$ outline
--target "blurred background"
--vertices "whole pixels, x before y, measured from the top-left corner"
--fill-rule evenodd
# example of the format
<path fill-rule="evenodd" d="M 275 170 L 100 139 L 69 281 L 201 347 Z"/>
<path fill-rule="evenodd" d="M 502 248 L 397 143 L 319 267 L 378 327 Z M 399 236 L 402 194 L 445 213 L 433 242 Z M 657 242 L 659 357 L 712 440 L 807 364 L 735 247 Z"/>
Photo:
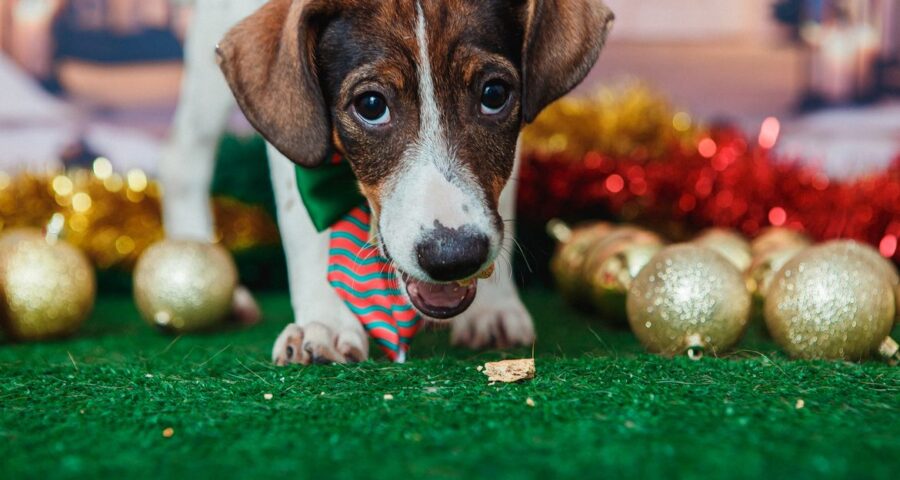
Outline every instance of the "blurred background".
<path fill-rule="evenodd" d="M 900 0 L 606 0 L 618 17 L 612 37 L 597 66 L 577 93 L 589 95 L 598 89 L 639 84 L 671 105 L 675 127 L 686 122 L 733 125 L 753 138 L 769 135 L 775 156 L 813 165 L 834 180 L 850 180 L 886 169 L 900 153 Z M 193 14 L 189 1 L 151 0 L 0 0 L 0 187 L 1 217 L 6 225 L 34 221 L 57 206 L 73 209 L 72 229 L 96 250 L 92 257 L 101 266 L 128 265 L 145 244 L 160 236 L 157 206 L 140 202 L 159 196 L 152 183 L 180 93 L 183 42 Z M 232 167 L 221 167 L 214 189 L 222 194 L 216 210 L 221 224 L 226 215 L 231 226 L 220 233 L 227 244 L 233 248 L 278 243 L 268 197 L 256 191 L 266 182 L 265 162 L 255 162 L 262 173 L 235 181 Z M 237 111 L 219 161 L 241 166 L 265 153 Z M 104 215 L 91 187 L 124 194 Z M 83 167 L 94 176 L 89 179 L 54 174 Z M 124 211 L 130 212 L 131 227 L 122 228 Z M 24 175 L 36 183 L 30 187 L 21 182 Z M 23 219 L 23 209 L 33 209 L 32 217 Z M 45 186 L 52 190 L 48 198 L 39 190 Z M 145 239 L 133 231 L 153 232 Z M 107 230 L 98 229 L 105 214 Z"/>
<path fill-rule="evenodd" d="M 773 115 L 785 121 L 785 134 L 801 137 L 784 148 L 811 149 L 810 155 L 826 161 L 832 153 L 844 163 L 876 161 L 868 153 L 854 159 L 841 154 L 846 147 L 827 148 L 819 141 L 801 142 L 808 137 L 865 144 L 866 151 L 895 153 L 900 120 L 890 97 L 900 92 L 900 3 L 895 0 L 645 0 L 638 2 L 607 0 L 618 16 L 610 44 L 582 91 L 636 77 L 671 98 L 675 104 L 704 118 L 728 118 L 755 129 L 764 118 Z M 119 169 L 139 167 L 153 174 L 178 96 L 181 73 L 182 42 L 191 19 L 190 2 L 163 0 L 0 0 L 0 158 L 0 168 L 11 170 L 58 163 L 66 150 L 78 145 L 104 155 Z M 834 139 L 828 129 L 833 126 L 856 138 Z M 835 171 L 858 169 L 863 165 L 835 165 Z M 887 153 L 873 156 L 881 161 Z"/>

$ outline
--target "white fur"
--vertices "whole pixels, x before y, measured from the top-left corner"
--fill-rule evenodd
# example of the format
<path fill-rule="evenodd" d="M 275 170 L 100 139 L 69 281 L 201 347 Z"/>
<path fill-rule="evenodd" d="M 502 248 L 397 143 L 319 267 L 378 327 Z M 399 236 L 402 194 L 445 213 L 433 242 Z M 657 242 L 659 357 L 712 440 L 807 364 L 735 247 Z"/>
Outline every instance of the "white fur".
<path fill-rule="evenodd" d="M 185 51 L 185 71 L 182 82 L 181 100 L 175 115 L 171 138 L 160 164 L 161 181 L 164 188 L 163 216 L 166 233 L 169 237 L 209 241 L 214 237 L 212 215 L 209 199 L 209 189 L 213 175 L 216 147 L 235 102 L 215 59 L 215 46 L 232 26 L 263 4 L 263 0 L 196 0 L 194 21 L 187 35 Z"/>
<path fill-rule="evenodd" d="M 441 120 L 441 113 L 437 101 L 428 49 L 428 42 L 426 28 L 426 22 L 420 0 L 416 2 L 417 11 L 416 36 L 418 50 L 419 61 L 418 68 L 418 84 L 421 109 L 419 113 L 420 122 L 418 138 L 414 147 L 418 155 L 431 162 L 447 176 L 451 175 L 456 160 L 450 151 Z"/>
<path fill-rule="evenodd" d="M 265 0 L 196 0 L 195 21 L 188 36 L 182 98 L 177 111 L 170 145 L 160 166 L 165 192 L 163 206 L 166 232 L 169 237 L 209 240 L 214 236 L 208 193 L 212 177 L 216 144 L 235 103 L 214 60 L 214 47 L 231 26 L 262 5 Z M 412 250 L 406 241 L 416 237 L 420 226 L 431 227 L 435 219 L 450 228 L 467 222 L 490 232 L 489 215 L 469 173 L 459 166 L 444 136 L 427 51 L 424 17 L 419 4 L 417 32 L 420 52 L 420 92 L 423 107 L 419 140 L 407 153 L 392 195 L 386 198 L 380 228 L 393 254 L 404 259 L 401 267 L 413 274 Z M 293 358 L 285 357 L 286 346 L 320 354 L 334 361 L 345 361 L 351 349 L 368 354 L 368 340 L 360 324 L 326 281 L 328 234 L 316 232 L 300 200 L 294 179 L 293 164 L 270 146 L 269 161 L 278 210 L 278 217 L 288 265 L 294 320 L 275 341 L 272 358 L 281 363 L 308 362 L 311 357 L 295 354 Z M 477 299 L 469 311 L 454 321 L 453 340 L 474 347 L 483 346 L 500 327 L 515 343 L 529 343 L 533 337 L 531 320 L 518 298 L 509 268 L 513 223 L 505 222 L 504 247 L 498 259 L 498 269 L 492 278 L 481 282 Z M 513 219 L 515 190 L 512 181 L 501 196 L 500 215 L 507 221 Z M 491 235 L 494 253 L 499 247 L 499 231 Z"/>

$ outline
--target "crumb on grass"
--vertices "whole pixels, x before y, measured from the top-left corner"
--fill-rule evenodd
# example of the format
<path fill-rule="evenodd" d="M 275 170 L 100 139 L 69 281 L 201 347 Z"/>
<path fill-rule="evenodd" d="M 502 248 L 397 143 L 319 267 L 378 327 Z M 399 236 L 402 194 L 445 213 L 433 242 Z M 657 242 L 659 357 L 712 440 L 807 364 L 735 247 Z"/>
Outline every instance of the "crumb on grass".
<path fill-rule="evenodd" d="M 798 409 L 803 409 L 805 406 L 805 402 L 803 399 L 799 399 L 796 401 L 795 408 Z"/>
<path fill-rule="evenodd" d="M 490 382 L 497 382 L 511 383 L 534 378 L 535 374 L 535 367 L 534 358 L 526 359 L 508 360 L 496 362 L 489 362 L 484 365 L 484 374 L 487 375 Z"/>
<path fill-rule="evenodd" d="M 526 405 L 530 407 L 535 407 L 535 403 L 533 399 L 530 397 L 529 396 L 526 400 Z"/>
<path fill-rule="evenodd" d="M 165 438 L 171 438 L 174 434 L 174 429 L 171 427 L 166 427 L 162 432 L 162 436 Z"/>
<path fill-rule="evenodd" d="M 265 400 L 270 400 L 273 398 L 273 394 L 271 393 L 265 393 L 263 396 Z"/>
<path fill-rule="evenodd" d="M 391 394 L 384 394 L 383 398 L 385 401 L 389 401 L 394 399 L 394 396 Z"/>

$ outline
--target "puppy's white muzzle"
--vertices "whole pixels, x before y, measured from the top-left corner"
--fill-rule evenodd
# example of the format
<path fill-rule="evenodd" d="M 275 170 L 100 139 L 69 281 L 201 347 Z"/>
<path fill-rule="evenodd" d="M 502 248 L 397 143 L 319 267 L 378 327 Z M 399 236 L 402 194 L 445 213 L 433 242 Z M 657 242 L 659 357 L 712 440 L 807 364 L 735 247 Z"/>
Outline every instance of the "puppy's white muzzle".
<path fill-rule="evenodd" d="M 384 251 L 403 274 L 409 296 L 419 310 L 432 318 L 449 318 L 463 312 L 474 298 L 474 282 L 464 286 L 457 282 L 471 278 L 491 265 L 499 252 L 503 236 L 495 224 L 484 195 L 473 182 L 464 180 L 462 175 L 445 175 L 433 164 L 421 162 L 410 167 L 399 176 L 392 190 L 384 197 L 379 222 L 379 230 Z"/>

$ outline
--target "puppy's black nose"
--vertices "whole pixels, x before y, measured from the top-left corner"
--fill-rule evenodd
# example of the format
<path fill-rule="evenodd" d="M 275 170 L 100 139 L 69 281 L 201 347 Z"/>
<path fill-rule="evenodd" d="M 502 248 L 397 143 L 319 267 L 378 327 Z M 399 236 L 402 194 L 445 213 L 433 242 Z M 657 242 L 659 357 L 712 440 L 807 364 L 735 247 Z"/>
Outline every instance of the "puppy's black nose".
<path fill-rule="evenodd" d="M 436 222 L 434 229 L 430 231 L 417 243 L 415 248 L 419 265 L 434 281 L 451 281 L 464 279 L 476 274 L 487 261 L 489 253 L 490 241 L 487 235 L 467 226 L 456 229 L 450 229 Z"/>

